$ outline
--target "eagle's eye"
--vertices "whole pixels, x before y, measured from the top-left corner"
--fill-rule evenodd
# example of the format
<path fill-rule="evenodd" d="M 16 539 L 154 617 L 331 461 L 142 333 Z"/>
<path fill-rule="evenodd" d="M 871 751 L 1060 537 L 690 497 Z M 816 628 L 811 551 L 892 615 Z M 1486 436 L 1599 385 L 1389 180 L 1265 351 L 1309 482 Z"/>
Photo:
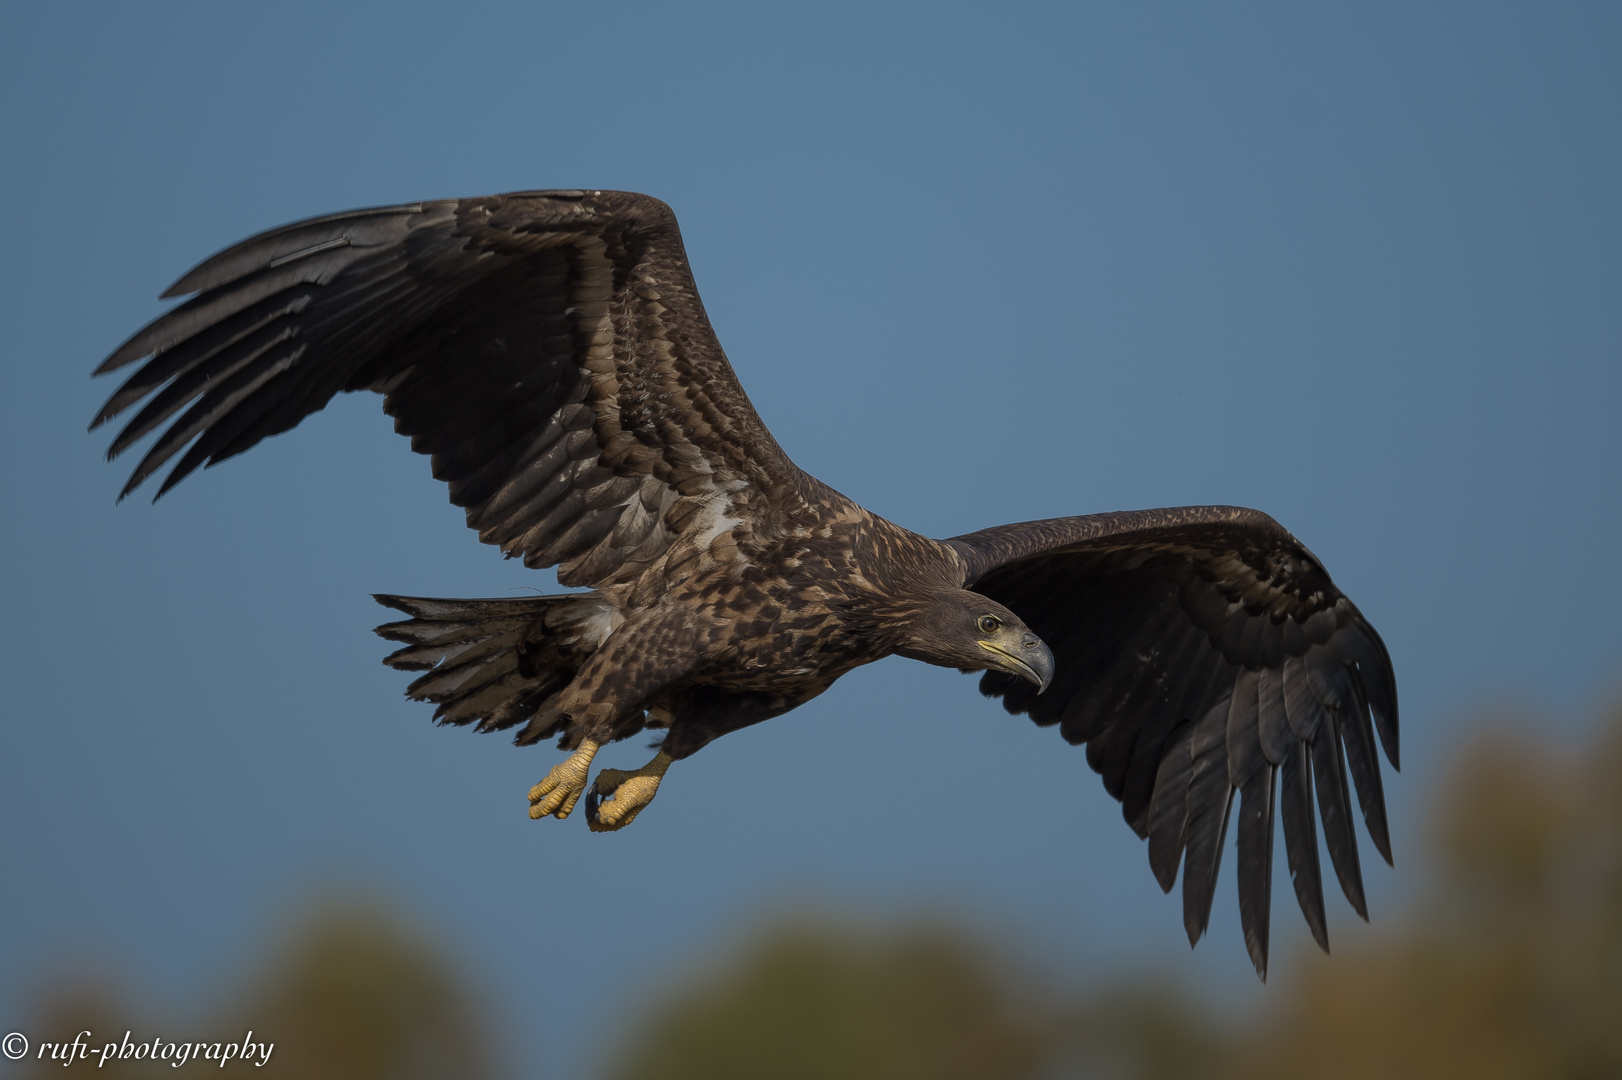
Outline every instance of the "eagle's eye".
<path fill-rule="evenodd" d="M 990 615 L 982 615 L 978 621 L 978 625 L 982 632 L 988 634 L 993 633 L 1001 627 L 1001 622 L 997 617 Z"/>

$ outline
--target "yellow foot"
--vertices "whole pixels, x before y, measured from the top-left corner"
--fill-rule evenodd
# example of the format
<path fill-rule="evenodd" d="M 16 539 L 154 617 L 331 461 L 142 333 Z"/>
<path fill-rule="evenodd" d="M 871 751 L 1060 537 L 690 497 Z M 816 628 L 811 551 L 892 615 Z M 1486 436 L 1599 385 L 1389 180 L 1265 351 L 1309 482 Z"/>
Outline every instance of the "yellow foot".
<path fill-rule="evenodd" d="M 643 769 L 632 771 L 606 769 L 601 771 L 586 798 L 586 814 L 589 828 L 594 832 L 615 831 L 631 823 L 656 795 L 661 779 L 673 760 L 661 750 Z"/>
<path fill-rule="evenodd" d="M 529 817 L 535 819 L 554 814 L 559 820 L 567 818 L 582 793 L 586 790 L 591 762 L 599 747 L 598 743 L 588 739 L 583 741 L 575 752 L 552 769 L 546 777 L 531 789 L 528 796 L 530 804 Z"/>

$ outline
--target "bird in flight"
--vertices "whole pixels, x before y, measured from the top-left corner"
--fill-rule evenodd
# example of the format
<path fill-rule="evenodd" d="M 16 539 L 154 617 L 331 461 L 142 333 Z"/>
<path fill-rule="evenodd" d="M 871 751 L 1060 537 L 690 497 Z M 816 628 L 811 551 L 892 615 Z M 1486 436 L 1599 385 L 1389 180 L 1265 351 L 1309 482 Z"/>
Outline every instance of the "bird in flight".
<path fill-rule="evenodd" d="M 943 541 L 920 536 L 870 512 L 791 463 L 747 400 L 706 316 L 671 209 L 645 194 L 558 190 L 414 203 L 316 217 L 256 235 L 200 263 L 163 294 L 192 295 L 117 347 L 96 374 L 142 362 L 94 418 L 92 429 L 144 402 L 110 445 L 109 459 L 161 428 L 119 498 L 177 456 L 156 494 L 321 410 L 338 392 L 373 390 L 484 542 L 587 591 L 516 599 L 376 598 L 409 617 L 377 628 L 402 646 L 385 663 L 422 674 L 407 689 L 446 723 L 515 731 L 520 746 L 555 737 L 570 754 L 529 792 L 530 816 L 567 818 L 582 796 L 591 830 L 620 830 L 648 806 L 670 768 L 721 735 L 780 715 L 823 693 L 844 673 L 892 654 L 983 674 L 979 690 L 1079 746 L 1147 848 L 1153 875 L 1168 893 L 1182 870 L 1184 925 L 1192 944 L 1204 934 L 1236 794 L 1240 918 L 1250 958 L 1266 978 L 1274 815 L 1280 818 L 1295 893 L 1315 939 L 1327 949 L 1317 818 L 1336 877 L 1355 911 L 1367 918 L 1352 808 L 1354 795 L 1374 847 L 1391 862 L 1376 739 L 1398 765 L 1398 718 L 1393 668 L 1380 637 L 1302 543 L 1263 512 L 1223 505 L 1124 512 L 1005 524 Z M 657 755 L 641 769 L 588 771 L 600 747 L 649 729 L 664 731 Z"/>

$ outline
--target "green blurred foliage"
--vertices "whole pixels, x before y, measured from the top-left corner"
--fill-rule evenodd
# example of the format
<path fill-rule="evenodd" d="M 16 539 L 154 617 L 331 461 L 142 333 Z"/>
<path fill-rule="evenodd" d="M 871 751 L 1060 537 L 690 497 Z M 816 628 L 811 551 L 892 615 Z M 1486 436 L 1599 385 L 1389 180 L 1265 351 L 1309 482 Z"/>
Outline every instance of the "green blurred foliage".
<path fill-rule="evenodd" d="M 1034 999 L 1022 1003 L 989 950 L 974 946 L 957 933 L 939 928 L 910 929 L 892 936 L 805 925 L 784 928 L 763 938 L 737 965 L 705 983 L 683 985 L 655 1012 L 611 1074 L 619 1080 L 802 1080 L 1014 1080 L 1038 1076 L 1047 1058 L 1051 1025 Z"/>
<path fill-rule="evenodd" d="M 276 1048 L 267 1066 L 255 1075 L 323 1080 L 481 1080 L 492 1075 L 487 1038 L 470 997 L 451 967 L 429 942 L 378 909 L 339 904 L 315 914 L 297 931 L 258 985 L 236 1009 L 238 1038 L 249 1025 L 276 1037 Z"/>
<path fill-rule="evenodd" d="M 44 994 L 29 1022 L 21 1027 L 33 1040 L 30 1057 L 21 1075 L 31 1080 L 62 1076 L 66 1067 L 72 1076 L 95 1069 L 96 1075 L 119 1080 L 150 1080 L 176 1072 L 161 1062 L 108 1059 L 104 1066 L 98 1056 L 109 1042 L 122 1044 L 126 1033 L 134 1040 L 153 1030 L 132 1017 L 126 1002 L 113 984 L 97 976 L 63 983 Z M 69 1045 L 80 1032 L 90 1032 L 85 1041 L 90 1047 L 88 1060 L 76 1058 L 70 1066 L 65 1058 L 76 1052 L 64 1048 L 54 1053 L 47 1049 L 45 1058 L 38 1057 L 41 1041 Z"/>
<path fill-rule="evenodd" d="M 1055 1052 L 1046 1076 L 1085 1078 L 1089 1080 L 1202 1080 L 1219 1074 L 1231 1056 L 1234 1045 L 1216 1020 L 1190 993 L 1166 982 L 1123 982 L 1104 986 L 1075 1005 L 1061 1022 L 1060 1037 L 1052 1042 Z"/>
<path fill-rule="evenodd" d="M 481 1025 L 475 1003 L 450 965 L 429 941 L 376 903 L 327 903 L 311 912 L 271 951 L 269 964 L 241 990 L 226 996 L 206 1015 L 183 1019 L 155 1017 L 136 1009 L 104 978 L 70 982 L 44 994 L 25 1030 L 49 1041 L 70 1041 L 76 1032 L 91 1031 L 92 1055 L 67 1067 L 70 1075 L 93 1068 L 101 1076 L 138 1080 L 177 1075 L 170 1061 L 107 1060 L 104 1068 L 97 1055 L 106 1043 L 162 1036 L 165 1042 L 242 1042 L 251 1028 L 253 1042 L 275 1044 L 264 1067 L 230 1060 L 225 1068 L 259 1077 L 294 1077 L 306 1080 L 483 1080 L 494 1075 L 489 1060 L 489 1034 Z M 63 1075 L 65 1061 L 33 1059 L 24 1075 L 34 1080 Z M 219 1068 L 217 1060 L 195 1060 L 180 1067 L 180 1071 Z"/>

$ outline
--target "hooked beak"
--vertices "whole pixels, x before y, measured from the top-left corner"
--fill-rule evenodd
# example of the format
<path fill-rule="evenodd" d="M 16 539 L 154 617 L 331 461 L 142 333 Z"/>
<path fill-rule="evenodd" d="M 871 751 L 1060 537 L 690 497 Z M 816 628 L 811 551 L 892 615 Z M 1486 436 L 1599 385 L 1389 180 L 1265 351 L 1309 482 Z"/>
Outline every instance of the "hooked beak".
<path fill-rule="evenodd" d="M 1038 694 L 1044 692 L 1052 682 L 1055 664 L 1051 651 L 1035 634 L 1027 632 L 1019 638 L 1017 650 L 1004 644 L 985 641 L 977 642 L 982 648 L 993 654 L 995 666 L 1026 679 L 1038 686 Z"/>

